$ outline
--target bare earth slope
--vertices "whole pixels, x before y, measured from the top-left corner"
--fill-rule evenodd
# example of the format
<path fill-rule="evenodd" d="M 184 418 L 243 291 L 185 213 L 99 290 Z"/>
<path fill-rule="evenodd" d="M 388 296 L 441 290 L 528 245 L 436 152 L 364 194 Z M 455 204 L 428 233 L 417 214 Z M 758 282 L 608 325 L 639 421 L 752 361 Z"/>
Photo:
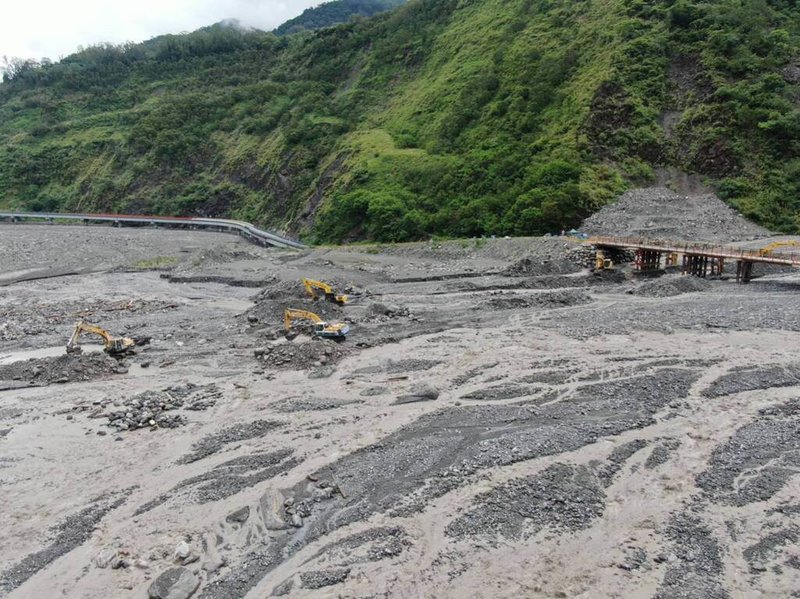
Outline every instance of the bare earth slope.
<path fill-rule="evenodd" d="M 800 403 L 800 278 L 793 274 L 759 278 L 746 287 L 724 279 L 686 286 L 676 274 L 646 285 L 618 273 L 591 274 L 570 262 L 570 248 L 560 239 L 522 239 L 311 250 L 298 253 L 254 248 L 231 236 L 126 230 L 126 252 L 116 252 L 118 230 L 81 228 L 81 244 L 65 244 L 70 228 L 0 225 L 0 270 L 20 271 L 30 264 L 80 264 L 96 272 L 0 285 L 0 596 L 81 598 L 442 597 L 792 597 L 800 586 Z M 119 333 L 153 338 L 120 363 L 88 350 L 80 357 L 65 357 L 62 346 L 79 316 Z M 342 345 L 301 336 L 289 343 L 279 334 L 284 307 L 306 308 L 350 323 L 352 333 Z M 315 276 L 351 288 L 352 302 L 343 308 L 306 299 L 299 279 Z M 170 265 L 161 271 L 129 268 L 141 260 Z"/>

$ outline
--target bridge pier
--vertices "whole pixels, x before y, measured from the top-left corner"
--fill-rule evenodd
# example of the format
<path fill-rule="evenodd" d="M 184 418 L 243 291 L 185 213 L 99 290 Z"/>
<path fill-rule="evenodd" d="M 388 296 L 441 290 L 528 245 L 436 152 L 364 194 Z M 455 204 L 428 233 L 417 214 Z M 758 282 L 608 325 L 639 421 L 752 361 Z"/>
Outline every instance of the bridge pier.
<path fill-rule="evenodd" d="M 746 284 L 750 282 L 752 277 L 752 272 L 753 262 L 738 260 L 737 263 L 737 273 L 736 277 L 737 283 Z"/>
<path fill-rule="evenodd" d="M 700 277 L 705 277 L 705 272 L 704 267 L 703 256 L 692 254 L 684 254 L 683 259 L 682 274 Z"/>
<path fill-rule="evenodd" d="M 722 274 L 724 267 L 724 259 L 722 258 L 699 254 L 683 254 L 682 274 L 706 278 L 709 274 L 713 276 Z"/>
<path fill-rule="evenodd" d="M 662 252 L 653 250 L 638 249 L 635 251 L 634 268 L 635 270 L 641 272 L 646 272 L 660 269 L 661 257 Z"/>

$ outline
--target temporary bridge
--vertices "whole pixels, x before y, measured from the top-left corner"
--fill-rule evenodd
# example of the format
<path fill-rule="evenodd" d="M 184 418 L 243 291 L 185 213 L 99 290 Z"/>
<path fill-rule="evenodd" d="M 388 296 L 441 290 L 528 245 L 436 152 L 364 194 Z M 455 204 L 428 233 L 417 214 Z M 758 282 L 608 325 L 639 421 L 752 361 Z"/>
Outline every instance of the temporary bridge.
<path fill-rule="evenodd" d="M 681 257 L 682 273 L 702 277 L 722 273 L 726 261 L 736 261 L 736 278 L 738 283 L 747 283 L 751 280 L 753 264 L 760 263 L 800 267 L 800 254 L 792 253 L 764 253 L 763 251 L 739 248 L 734 246 L 640 238 L 610 237 L 594 237 L 588 241 L 600 251 L 607 250 L 631 250 L 635 253 L 634 268 L 641 272 L 657 270 L 665 266 L 677 266 Z"/>

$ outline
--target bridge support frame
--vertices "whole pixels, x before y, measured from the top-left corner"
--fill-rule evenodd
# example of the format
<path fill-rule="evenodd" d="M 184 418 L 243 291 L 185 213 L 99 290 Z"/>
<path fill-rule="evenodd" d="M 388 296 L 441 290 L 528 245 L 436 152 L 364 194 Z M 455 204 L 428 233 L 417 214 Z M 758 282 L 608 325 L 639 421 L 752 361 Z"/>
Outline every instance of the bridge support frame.
<path fill-rule="evenodd" d="M 683 259 L 682 274 L 700 277 L 706 277 L 708 270 L 708 258 L 709 257 L 697 254 L 684 254 Z"/>
<path fill-rule="evenodd" d="M 646 272 L 660 269 L 661 257 L 662 252 L 653 250 L 637 249 L 635 253 L 634 266 L 635 271 Z"/>
<path fill-rule="evenodd" d="M 750 282 L 752 277 L 752 272 L 753 262 L 741 260 L 737 261 L 737 272 L 736 279 L 737 283 L 742 284 L 746 284 Z"/>
<path fill-rule="evenodd" d="M 682 273 L 686 275 L 690 275 L 704 278 L 709 275 L 713 276 L 722 274 L 724 269 L 724 258 L 720 258 L 716 257 L 698 254 L 686 254 L 683 256 Z"/>

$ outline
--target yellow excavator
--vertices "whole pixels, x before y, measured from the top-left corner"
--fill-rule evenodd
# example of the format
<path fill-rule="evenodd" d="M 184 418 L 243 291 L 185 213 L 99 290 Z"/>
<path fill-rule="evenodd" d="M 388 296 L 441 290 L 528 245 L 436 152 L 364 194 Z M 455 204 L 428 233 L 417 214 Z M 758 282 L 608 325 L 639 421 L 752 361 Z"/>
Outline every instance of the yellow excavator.
<path fill-rule="evenodd" d="M 336 294 L 332 287 L 328 284 L 321 281 L 313 280 L 306 278 L 302 279 L 305 288 L 309 295 L 314 299 L 318 299 L 317 290 L 322 291 L 326 300 L 339 305 L 343 305 L 347 303 L 348 299 L 347 295 Z"/>
<path fill-rule="evenodd" d="M 595 270 L 608 270 L 613 268 L 613 263 L 611 259 L 606 258 L 604 250 L 597 250 L 596 254 L 595 263 Z"/>
<path fill-rule="evenodd" d="M 800 247 L 800 241 L 790 240 L 785 241 L 776 241 L 760 249 L 759 250 L 759 255 L 763 256 L 767 256 L 773 253 L 774 251 L 784 247 Z"/>
<path fill-rule="evenodd" d="M 295 309 L 286 309 L 284 313 L 285 332 L 289 333 L 292 329 L 294 321 L 299 320 L 307 320 L 313 322 L 313 333 L 315 337 L 327 338 L 337 340 L 344 340 L 349 330 L 349 326 L 345 323 L 328 323 L 324 321 L 316 314 L 308 311 Z"/>
<path fill-rule="evenodd" d="M 104 345 L 104 351 L 113 355 L 119 355 L 125 353 L 137 345 L 137 341 L 127 337 L 115 338 L 109 332 L 98 326 L 90 324 L 82 320 L 77 322 L 74 331 L 66 346 L 67 353 L 81 353 L 80 340 L 80 336 L 84 333 L 98 335 L 103 339 Z"/>

